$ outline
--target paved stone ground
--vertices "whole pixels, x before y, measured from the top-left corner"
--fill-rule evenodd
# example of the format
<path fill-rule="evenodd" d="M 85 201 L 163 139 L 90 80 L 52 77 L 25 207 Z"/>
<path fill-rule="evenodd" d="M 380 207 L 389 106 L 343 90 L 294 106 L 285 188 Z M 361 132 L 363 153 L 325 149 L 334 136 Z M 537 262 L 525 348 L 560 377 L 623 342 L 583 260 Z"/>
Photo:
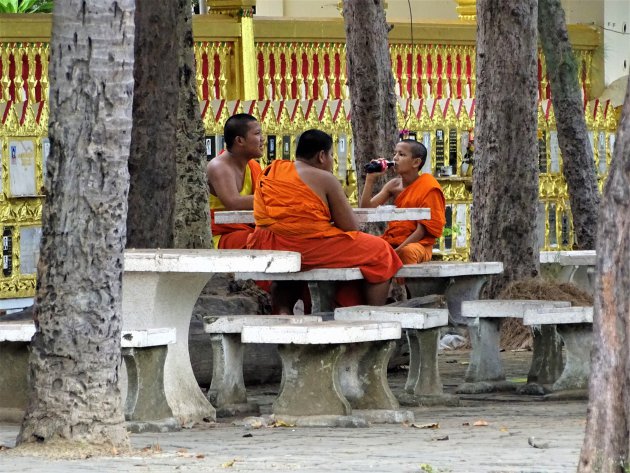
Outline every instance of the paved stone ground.
<path fill-rule="evenodd" d="M 294 471 L 313 473 L 325 472 L 510 473 L 558 473 L 575 472 L 584 431 L 586 408 L 586 401 L 552 402 L 535 397 L 500 394 L 466 396 L 460 407 L 415 408 L 416 425 L 439 422 L 439 429 L 426 429 L 397 425 L 375 425 L 365 429 L 333 429 L 284 427 L 249 429 L 226 422 L 195 426 L 177 433 L 132 435 L 131 441 L 138 454 L 133 455 L 72 461 L 0 455 L 0 471 L 5 472 L 164 472 L 180 471 L 211 472 L 271 472 Z M 440 356 L 440 368 L 447 388 L 450 392 L 463 378 L 468 352 L 448 352 Z M 503 353 L 508 378 L 522 382 L 526 374 L 531 353 Z M 256 387 L 251 395 L 268 409 L 278 385 Z M 13 447 L 18 425 L 0 425 L 0 446 Z M 405 373 L 401 372 L 390 377 L 394 392 L 399 391 L 404 383 Z M 533 448 L 528 441 L 531 436 L 535 438 L 533 443 L 546 448 Z M 487 422 L 488 426 L 473 426 L 479 420 Z"/>

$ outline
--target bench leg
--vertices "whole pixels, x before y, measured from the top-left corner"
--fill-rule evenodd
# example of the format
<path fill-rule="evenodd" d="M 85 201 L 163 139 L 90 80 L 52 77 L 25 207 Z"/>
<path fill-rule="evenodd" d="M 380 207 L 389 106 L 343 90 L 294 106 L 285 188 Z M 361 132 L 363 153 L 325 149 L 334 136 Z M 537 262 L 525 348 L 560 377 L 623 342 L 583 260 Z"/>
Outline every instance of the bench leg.
<path fill-rule="evenodd" d="M 488 318 L 478 318 L 478 324 L 469 326 L 472 349 L 470 356 L 470 363 L 465 376 L 465 380 L 472 383 L 481 382 L 488 382 L 505 381 L 505 376 L 499 353 L 500 347 L 500 319 Z"/>
<path fill-rule="evenodd" d="M 445 293 L 449 314 L 449 323 L 456 325 L 466 325 L 470 323 L 470 319 L 461 316 L 461 306 L 463 301 L 478 300 L 481 291 L 487 280 L 487 276 L 462 276 L 454 278 L 452 283 L 446 289 Z"/>
<path fill-rule="evenodd" d="M 399 405 L 388 384 L 387 377 L 387 364 L 396 345 L 396 341 L 357 343 L 346 345 L 346 351 L 339 364 L 339 375 L 341 390 L 353 409 L 383 409 L 394 410 L 398 409 Z"/>
<path fill-rule="evenodd" d="M 259 406 L 255 403 L 248 403 L 246 389 L 244 384 L 243 367 L 244 346 L 240 340 L 240 334 L 212 334 L 211 339 L 213 354 L 213 374 L 210 387 L 207 394 L 208 400 L 215 406 L 217 417 L 230 417 L 239 414 L 251 414 L 259 412 Z"/>
<path fill-rule="evenodd" d="M 409 342 L 410 354 L 410 364 L 408 378 L 405 387 L 406 393 L 422 396 L 439 396 L 443 394 L 443 387 L 439 373 L 437 356 L 440 330 L 439 327 L 425 330 L 417 330 L 407 329 L 407 337 Z"/>
<path fill-rule="evenodd" d="M 28 402 L 28 368 L 29 350 L 30 342 L 0 342 L 0 373 L 2 373 L 2 383 L 0 383 L 0 421 L 11 422 L 21 422 L 25 410 Z"/>
<path fill-rule="evenodd" d="M 336 285 L 334 281 L 309 281 L 308 284 L 309 290 L 311 297 L 311 313 L 327 312 L 335 310 L 333 303 L 335 295 Z"/>
<path fill-rule="evenodd" d="M 541 325 L 538 329 L 534 328 L 533 333 L 533 351 L 531 364 L 527 379 L 527 383 L 535 383 L 540 385 L 547 384 L 551 384 L 558 379 L 561 374 L 563 367 L 561 342 L 556 331 L 555 325 Z"/>
<path fill-rule="evenodd" d="M 273 412 L 278 415 L 297 416 L 305 416 L 328 415 L 347 416 L 351 411 L 350 405 L 342 393 L 339 382 L 338 363 L 340 357 L 345 350 L 344 345 L 306 345 L 282 344 L 277 347 L 281 358 L 283 371 L 281 389 L 278 397 L 273 404 Z"/>
<path fill-rule="evenodd" d="M 244 348 L 240 340 L 240 334 L 211 334 L 211 338 L 213 358 L 213 373 L 210 388 L 207 395 L 210 402 L 216 407 L 220 407 L 230 404 L 238 404 L 247 403 L 247 396 L 243 376 L 243 358 Z"/>
<path fill-rule="evenodd" d="M 553 385 L 553 391 L 574 390 L 588 389 L 588 380 L 590 372 L 590 355 L 592 343 L 592 324 L 564 324 L 557 327 L 558 332 L 564 343 L 565 347 L 566 361 L 564 369 L 560 377 Z"/>
<path fill-rule="evenodd" d="M 141 348 L 124 348 L 122 352 L 124 361 L 126 365 L 128 381 L 127 396 L 125 403 L 125 419 L 129 422 L 128 427 L 132 432 L 163 431 L 179 430 L 179 423 L 174 419 L 172 411 L 167 402 L 164 390 L 164 365 L 168 348 L 164 346 Z"/>

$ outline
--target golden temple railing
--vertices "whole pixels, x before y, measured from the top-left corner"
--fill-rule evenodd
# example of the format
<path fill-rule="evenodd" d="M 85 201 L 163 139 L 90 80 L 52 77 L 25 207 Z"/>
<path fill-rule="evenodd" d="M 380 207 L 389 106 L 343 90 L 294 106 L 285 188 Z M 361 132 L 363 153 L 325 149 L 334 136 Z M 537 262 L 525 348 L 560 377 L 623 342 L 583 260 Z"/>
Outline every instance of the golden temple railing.
<path fill-rule="evenodd" d="M 248 47 L 247 35 L 237 18 L 194 17 L 195 57 L 197 64 L 197 86 L 207 138 L 209 157 L 223 146 L 221 134 L 224 121 L 233 113 L 247 112 L 259 117 L 268 139 L 263 164 L 271 159 L 291 159 L 300 131 L 313 127 L 323 129 L 334 137 L 336 173 L 351 200 L 356 203 L 356 178 L 349 113 L 343 24 L 341 20 L 306 21 L 256 19 L 253 23 L 253 39 Z M 425 170 L 438 175 L 448 201 L 448 233 L 439 241 L 439 254 L 448 259 L 467 259 L 470 238 L 471 168 L 464 158 L 469 132 L 474 126 L 474 24 L 452 24 L 434 25 L 413 24 L 415 44 L 409 42 L 409 24 L 395 24 L 390 34 L 392 65 L 399 97 L 397 111 L 399 124 L 428 147 L 430 154 Z M 0 276 L 0 298 L 34 296 L 35 274 L 43 199 L 43 171 L 48 150 L 48 69 L 50 18 L 44 15 L 0 17 L 0 214 L 3 236 L 3 270 Z M 562 159 L 558 149 L 554 115 L 550 104 L 544 62 L 540 60 L 539 148 L 541 216 L 539 226 L 544 232 L 544 250 L 571 248 L 573 237 L 566 185 L 562 176 Z M 618 116 L 604 104 L 588 100 L 585 112 L 601 186 L 607 173 Z M 592 67 L 602 40 L 594 28 L 572 25 L 570 33 L 581 68 L 580 82 L 588 99 L 597 68 Z"/>

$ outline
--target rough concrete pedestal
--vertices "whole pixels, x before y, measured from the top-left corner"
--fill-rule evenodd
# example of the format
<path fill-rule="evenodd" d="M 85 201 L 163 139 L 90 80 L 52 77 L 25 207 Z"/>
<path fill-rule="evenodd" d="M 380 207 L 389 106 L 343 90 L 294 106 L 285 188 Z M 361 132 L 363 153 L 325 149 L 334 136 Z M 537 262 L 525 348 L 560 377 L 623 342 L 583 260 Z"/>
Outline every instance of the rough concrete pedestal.
<path fill-rule="evenodd" d="M 0 383 L 0 421 L 16 423 L 21 422 L 28 402 L 28 370 L 29 348 L 30 342 L 9 342 L 5 341 L 0 344 L 0 371 L 2 374 L 2 383 Z"/>
<path fill-rule="evenodd" d="M 590 372 L 590 348 L 592 345 L 592 324 L 565 324 L 557 326 L 557 330 L 565 345 L 566 362 L 561 375 L 552 386 L 553 391 L 563 391 L 587 389 Z"/>
<path fill-rule="evenodd" d="M 127 394 L 125 402 L 125 417 L 127 430 L 134 433 L 149 432 L 164 432 L 177 431 L 181 429 L 179 422 L 175 419 L 166 399 L 164 391 L 164 365 L 168 350 L 167 346 L 154 346 L 142 348 L 123 348 L 122 354 L 127 370 Z"/>

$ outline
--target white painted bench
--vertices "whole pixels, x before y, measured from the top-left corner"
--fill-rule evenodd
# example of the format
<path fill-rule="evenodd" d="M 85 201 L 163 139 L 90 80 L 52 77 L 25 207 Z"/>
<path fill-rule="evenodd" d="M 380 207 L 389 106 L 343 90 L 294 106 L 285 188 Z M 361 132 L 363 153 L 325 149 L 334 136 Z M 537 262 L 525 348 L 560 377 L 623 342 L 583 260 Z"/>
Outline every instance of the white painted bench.
<path fill-rule="evenodd" d="M 465 378 L 465 382 L 473 384 L 468 386 L 464 385 L 459 387 L 458 392 L 476 392 L 475 383 L 482 383 L 493 384 L 499 388 L 506 381 L 505 375 L 499 354 L 500 348 L 500 319 L 509 317 L 516 318 L 523 318 L 526 310 L 542 310 L 563 307 L 570 307 L 571 303 L 563 301 L 509 300 L 478 300 L 462 302 L 462 316 L 470 318 L 469 330 L 472 347 L 469 366 Z"/>
<path fill-rule="evenodd" d="M 363 409 L 371 413 L 375 411 L 398 412 L 399 405 L 387 382 L 387 364 L 395 345 L 395 340 L 401 337 L 401 327 L 399 322 L 350 322 L 329 321 L 323 322 L 261 326 L 244 325 L 240 338 L 243 343 L 278 343 L 278 350 L 282 361 L 283 373 L 279 395 L 273 404 L 273 411 L 275 415 L 298 425 L 315 425 L 334 426 L 343 425 L 343 420 L 352 414 L 352 409 Z M 405 413 L 395 421 L 412 420 L 412 413 Z M 351 402 L 345 395 L 350 390 Z"/>
<path fill-rule="evenodd" d="M 127 367 L 128 379 L 125 406 L 125 417 L 128 429 L 133 432 L 179 430 L 179 423 L 174 419 L 164 394 L 163 371 L 167 350 L 167 346 L 175 342 L 175 330 L 171 328 L 157 328 L 141 331 L 123 331 L 121 338 L 122 355 Z M 28 400 L 28 369 L 29 345 L 36 330 L 33 322 L 0 322 L 0 408 L 0 420 L 16 422 L 20 422 Z"/>
<path fill-rule="evenodd" d="M 207 394 L 208 399 L 217 410 L 217 417 L 226 417 L 246 413 L 255 413 L 259 411 L 257 404 L 248 402 L 243 376 L 243 362 L 244 348 L 241 342 L 241 333 L 245 325 L 262 326 L 277 324 L 289 324 L 307 322 L 321 322 L 320 316 L 254 315 L 227 315 L 225 316 L 213 316 L 204 318 L 204 332 L 211 334 L 213 374 L 210 387 Z"/>
<path fill-rule="evenodd" d="M 558 333 L 564 342 L 566 359 L 562 373 L 552 386 L 552 391 L 575 390 L 583 390 L 588 388 L 588 380 L 590 372 L 590 357 L 592 342 L 593 307 L 571 307 L 567 308 L 546 309 L 537 311 L 527 310 L 524 315 L 523 320 L 524 325 L 538 326 L 549 324 L 555 324 Z"/>
<path fill-rule="evenodd" d="M 359 223 L 380 222 L 408 220 L 426 220 L 430 219 L 430 208 L 398 208 L 391 206 L 381 206 L 374 208 L 354 208 L 353 210 L 359 222 Z M 215 223 L 220 224 L 233 224 L 237 223 L 250 224 L 255 224 L 253 210 L 242 210 L 240 211 L 218 211 L 214 213 Z"/>
<path fill-rule="evenodd" d="M 436 404 L 442 402 L 451 404 L 455 401 L 451 395 L 446 399 L 439 373 L 437 360 L 440 327 L 448 325 L 448 310 L 444 309 L 360 306 L 340 308 L 335 309 L 334 316 L 335 320 L 346 321 L 368 321 L 399 322 L 402 328 L 406 331 L 410 354 L 409 370 L 404 392 L 412 396 L 398 397 L 403 405 L 421 405 Z"/>
<path fill-rule="evenodd" d="M 123 311 L 123 330 L 140 330 L 164 327 L 174 327 L 176 331 L 176 342 L 169 347 L 164 368 L 164 388 L 167 401 L 173 415 L 181 423 L 215 418 L 215 410 L 199 387 L 193 373 L 188 348 L 188 333 L 194 305 L 203 288 L 214 273 L 232 273 L 242 271 L 257 271 L 264 275 L 275 272 L 287 272 L 300 270 L 300 253 L 276 251 L 238 250 L 157 250 L 126 250 L 124 263 L 122 313 Z"/>
<path fill-rule="evenodd" d="M 465 300 L 476 300 L 488 277 L 503 272 L 503 264 L 499 262 L 426 262 L 426 263 L 407 265 L 400 269 L 396 276 L 405 278 L 406 284 L 411 293 L 412 297 L 419 297 L 431 294 L 444 294 L 447 300 L 450 322 L 456 324 L 464 324 L 468 322 L 461 314 L 461 303 Z M 240 279 L 287 281 L 304 281 L 308 283 L 312 301 L 312 312 L 329 312 L 334 309 L 333 305 L 335 286 L 335 282 L 358 280 L 364 279 L 361 272 L 358 268 L 320 268 L 307 271 L 302 271 L 287 273 L 264 274 L 253 272 L 244 272 L 235 276 Z"/>

